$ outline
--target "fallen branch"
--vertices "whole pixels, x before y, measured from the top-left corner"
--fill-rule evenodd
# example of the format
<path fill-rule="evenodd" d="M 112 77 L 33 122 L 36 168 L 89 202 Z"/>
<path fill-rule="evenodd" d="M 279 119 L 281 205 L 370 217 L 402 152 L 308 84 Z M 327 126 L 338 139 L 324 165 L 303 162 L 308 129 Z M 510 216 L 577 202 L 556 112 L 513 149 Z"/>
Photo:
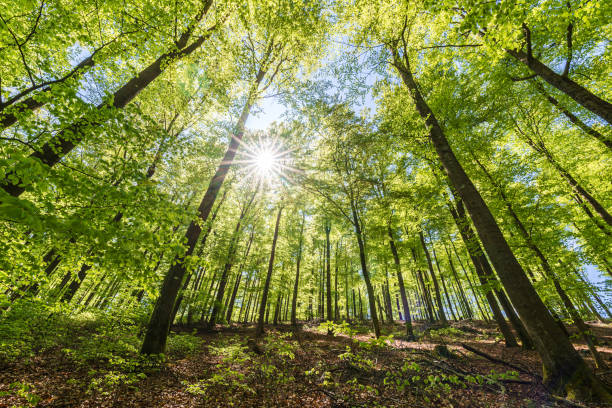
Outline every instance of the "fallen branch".
<path fill-rule="evenodd" d="M 533 373 L 521 367 L 505 361 L 492 356 L 484 352 L 474 348 L 466 344 L 462 343 L 461 344 L 462 347 L 471 352 L 487 359 L 493 362 L 507 366 L 525 374 L 529 375 L 538 379 L 542 378 L 538 375 Z"/>
<path fill-rule="evenodd" d="M 584 408 L 588 408 L 587 406 L 574 401 L 569 400 L 565 398 L 559 396 L 551 395 L 551 396 L 553 399 L 571 406 L 573 407 Z"/>

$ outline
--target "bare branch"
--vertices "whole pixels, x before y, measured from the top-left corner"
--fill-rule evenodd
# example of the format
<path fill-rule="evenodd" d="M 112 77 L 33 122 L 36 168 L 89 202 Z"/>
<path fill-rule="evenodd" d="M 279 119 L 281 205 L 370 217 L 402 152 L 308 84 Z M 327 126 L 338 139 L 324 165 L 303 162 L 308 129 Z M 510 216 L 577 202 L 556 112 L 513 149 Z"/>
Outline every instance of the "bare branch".
<path fill-rule="evenodd" d="M 565 66 L 562 74 L 561 75 L 566 78 L 569 73 L 570 68 L 573 56 L 572 40 L 573 30 L 573 23 L 569 22 L 567 29 L 566 39 L 567 37 L 567 56 Z"/>
<path fill-rule="evenodd" d="M 522 77 L 510 77 L 511 81 L 516 82 L 528 80 L 532 79 L 538 76 L 536 75 L 538 74 L 532 74 L 534 75 L 530 75 Z"/>

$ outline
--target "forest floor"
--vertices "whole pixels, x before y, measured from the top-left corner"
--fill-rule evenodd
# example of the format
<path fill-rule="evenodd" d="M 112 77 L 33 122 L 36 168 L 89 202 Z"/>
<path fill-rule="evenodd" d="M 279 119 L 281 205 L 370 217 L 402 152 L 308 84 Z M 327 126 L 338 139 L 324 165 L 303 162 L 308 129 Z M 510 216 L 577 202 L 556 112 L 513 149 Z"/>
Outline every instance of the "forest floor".
<path fill-rule="evenodd" d="M 384 333 L 391 336 L 376 340 L 368 333 L 369 327 L 354 325 L 335 325 L 336 335 L 327 335 L 325 327 L 305 323 L 296 330 L 287 325 L 268 326 L 265 336 L 257 342 L 253 341 L 254 327 L 248 326 L 217 327 L 213 332 L 175 326 L 166 363 L 127 357 L 111 350 L 117 342 L 130 340 L 114 337 L 112 331 L 85 326 L 69 331 L 66 338 L 79 339 L 93 346 L 89 351 L 67 348 L 57 343 L 29 356 L 0 364 L 0 407 L 322 407 L 558 407 L 585 406 L 552 398 L 540 382 L 540 360 L 535 352 L 505 347 L 492 324 L 479 321 L 452 322 L 451 328 L 437 329 L 422 323 L 414 323 L 419 341 L 407 341 L 403 335 L 403 326 L 398 323 L 384 325 Z M 608 362 L 612 363 L 612 325 L 592 323 L 591 327 L 600 340 L 600 350 Z M 463 345 L 479 350 L 508 364 L 493 361 L 467 350 Z M 612 386 L 612 371 L 599 370 L 600 377 Z M 585 345 L 576 340 L 576 346 L 591 365 Z"/>

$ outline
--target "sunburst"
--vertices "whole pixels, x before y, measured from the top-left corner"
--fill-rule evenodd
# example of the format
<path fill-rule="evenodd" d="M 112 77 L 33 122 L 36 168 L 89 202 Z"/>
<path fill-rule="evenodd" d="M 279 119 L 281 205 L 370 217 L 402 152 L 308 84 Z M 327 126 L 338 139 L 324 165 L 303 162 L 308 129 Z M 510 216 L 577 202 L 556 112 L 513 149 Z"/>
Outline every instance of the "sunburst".
<path fill-rule="evenodd" d="M 247 179 L 256 178 L 258 182 L 269 186 L 277 184 L 283 180 L 290 180 L 290 172 L 297 172 L 298 170 L 291 166 L 291 156 L 292 150 L 285 149 L 280 141 L 276 138 L 264 138 L 260 137 L 247 142 L 243 142 L 241 152 L 242 159 L 235 162 L 245 164 L 248 175 Z"/>

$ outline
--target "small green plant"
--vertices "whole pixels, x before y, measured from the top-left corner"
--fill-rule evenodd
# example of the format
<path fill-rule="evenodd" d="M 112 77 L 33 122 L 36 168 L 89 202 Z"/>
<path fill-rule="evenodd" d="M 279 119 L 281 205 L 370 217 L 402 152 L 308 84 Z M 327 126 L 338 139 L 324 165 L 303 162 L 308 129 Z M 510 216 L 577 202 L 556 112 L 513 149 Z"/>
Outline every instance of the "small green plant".
<path fill-rule="evenodd" d="M 460 337 L 463 333 L 461 330 L 451 327 L 442 328 L 429 331 L 429 335 L 433 341 L 441 341 L 452 340 Z"/>
<path fill-rule="evenodd" d="M 102 376 L 94 378 L 90 381 L 88 388 L 89 392 L 95 391 L 104 395 L 110 395 L 115 387 L 122 385 L 126 385 L 132 388 L 138 388 L 134 386 L 134 384 L 146 378 L 146 374 L 139 372 L 123 373 L 125 372 L 116 371 L 110 370 L 112 371 L 104 371 Z"/>
<path fill-rule="evenodd" d="M 26 403 L 26 407 L 36 407 L 42 398 L 38 396 L 32 391 L 32 387 L 29 383 L 15 382 L 9 385 L 9 391 L 0 391 L 0 397 L 5 396 L 11 395 L 15 395 L 25 399 Z"/>
<path fill-rule="evenodd" d="M 222 386 L 228 390 L 231 399 L 239 391 L 254 394 L 255 392 L 251 387 L 246 384 L 246 375 L 230 367 L 222 366 L 219 371 L 213 374 L 210 378 L 191 383 L 184 381 L 181 383 L 186 386 L 186 392 L 196 395 L 205 395 L 209 388 L 215 386 Z"/>
<path fill-rule="evenodd" d="M 359 332 L 352 328 L 348 322 L 344 321 L 338 323 L 331 321 L 325 321 L 320 324 L 317 328 L 317 330 L 323 333 L 328 333 L 330 332 L 336 334 L 343 334 L 347 335 L 351 339 Z"/>
<path fill-rule="evenodd" d="M 205 395 L 210 387 L 224 387 L 228 392 L 229 398 L 238 397 L 238 392 L 244 392 L 252 394 L 256 392 L 247 384 L 247 373 L 243 372 L 242 367 L 243 364 L 252 360 L 244 339 L 235 336 L 228 339 L 223 339 L 208 347 L 210 354 L 221 356 L 221 362 L 215 365 L 217 371 L 213 373 L 211 377 L 192 383 L 185 381 L 182 384 L 186 386 L 186 391 L 191 394 L 198 395 Z"/>
<path fill-rule="evenodd" d="M 381 336 L 377 338 L 373 338 L 368 340 L 364 342 L 359 341 L 359 346 L 364 349 L 369 350 L 378 350 L 387 348 L 393 340 L 393 335 L 392 334 L 385 336 Z"/>
<path fill-rule="evenodd" d="M 295 341 L 290 341 L 291 333 L 283 333 L 272 331 L 264 338 L 264 349 L 267 356 L 271 358 L 280 356 L 280 357 L 292 360 L 295 358 L 295 352 L 300 345 Z"/>
<path fill-rule="evenodd" d="M 178 357 L 186 357 L 192 355 L 202 348 L 203 341 L 200 337 L 196 336 L 196 329 L 191 333 L 178 333 L 180 334 L 171 333 L 167 342 L 167 350 L 168 354 Z"/>
<path fill-rule="evenodd" d="M 352 366 L 360 370 L 364 371 L 368 371 L 374 367 L 374 363 L 372 359 L 366 357 L 365 353 L 361 352 L 353 352 L 349 346 L 346 346 L 346 351 L 338 356 L 341 360 L 346 362 Z"/>

